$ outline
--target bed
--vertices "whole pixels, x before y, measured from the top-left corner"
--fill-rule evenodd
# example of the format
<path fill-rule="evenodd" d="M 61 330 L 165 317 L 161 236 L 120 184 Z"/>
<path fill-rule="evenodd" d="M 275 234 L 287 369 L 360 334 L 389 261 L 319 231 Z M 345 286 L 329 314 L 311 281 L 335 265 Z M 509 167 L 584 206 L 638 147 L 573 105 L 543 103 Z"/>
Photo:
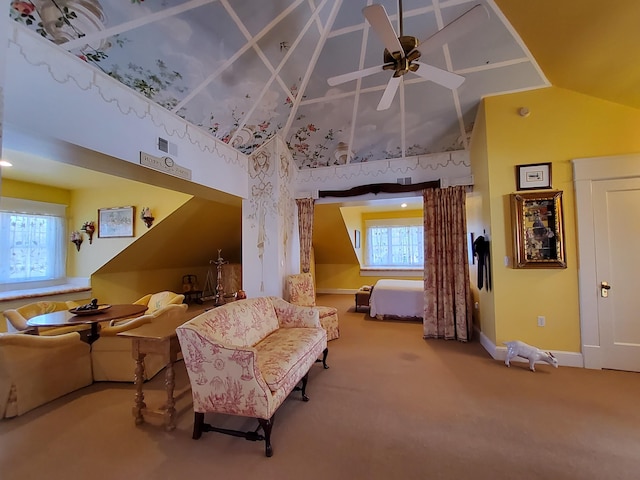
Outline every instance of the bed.
<path fill-rule="evenodd" d="M 376 282 L 371 292 L 370 301 L 370 316 L 380 318 L 386 316 L 418 318 L 422 318 L 424 313 L 424 284 L 422 280 L 409 280 L 381 279 Z"/>

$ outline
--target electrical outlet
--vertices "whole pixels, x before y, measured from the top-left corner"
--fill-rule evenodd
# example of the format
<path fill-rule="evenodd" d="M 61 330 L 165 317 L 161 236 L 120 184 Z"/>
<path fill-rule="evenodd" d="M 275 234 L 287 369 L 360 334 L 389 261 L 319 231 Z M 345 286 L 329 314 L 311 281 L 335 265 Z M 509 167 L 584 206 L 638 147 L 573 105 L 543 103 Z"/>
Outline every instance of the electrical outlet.
<path fill-rule="evenodd" d="M 540 327 L 544 327 L 546 321 L 545 316 L 538 316 L 537 319 L 537 325 Z"/>

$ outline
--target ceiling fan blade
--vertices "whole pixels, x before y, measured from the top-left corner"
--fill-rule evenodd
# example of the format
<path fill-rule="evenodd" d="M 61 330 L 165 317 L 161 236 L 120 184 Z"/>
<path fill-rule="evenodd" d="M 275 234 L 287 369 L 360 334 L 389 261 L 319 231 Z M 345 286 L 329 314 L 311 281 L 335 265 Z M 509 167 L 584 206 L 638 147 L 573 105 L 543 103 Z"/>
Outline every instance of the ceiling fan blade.
<path fill-rule="evenodd" d="M 489 19 L 489 13 L 484 5 L 478 4 L 459 17 L 448 24 L 440 30 L 426 39 L 419 42 L 419 50 L 424 54 L 434 50 L 460 37 L 473 30 Z"/>
<path fill-rule="evenodd" d="M 404 51 L 400 42 L 395 32 L 385 9 L 382 5 L 376 4 L 364 8 L 362 12 L 374 31 L 383 43 L 389 53 L 400 52 L 401 57 L 404 57 Z"/>
<path fill-rule="evenodd" d="M 414 66 L 416 64 L 420 66 L 414 73 L 423 78 L 450 89 L 456 89 L 464 82 L 465 77 L 430 65 L 419 62 L 413 62 Z"/>
<path fill-rule="evenodd" d="M 379 65 L 379 66 L 372 67 L 336 76 L 328 78 L 328 83 L 330 86 L 334 86 L 371 75 L 378 72 L 383 71 L 383 66 Z"/>
<path fill-rule="evenodd" d="M 395 96 L 397 90 L 403 77 L 399 77 L 391 77 L 379 103 L 376 110 L 380 111 L 385 110 L 389 108 Z"/>

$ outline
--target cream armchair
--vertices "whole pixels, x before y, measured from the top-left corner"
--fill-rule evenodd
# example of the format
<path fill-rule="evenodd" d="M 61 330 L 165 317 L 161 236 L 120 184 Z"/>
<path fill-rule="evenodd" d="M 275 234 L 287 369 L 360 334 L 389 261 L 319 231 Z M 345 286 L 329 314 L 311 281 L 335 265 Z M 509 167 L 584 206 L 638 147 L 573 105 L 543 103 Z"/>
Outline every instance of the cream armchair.
<path fill-rule="evenodd" d="M 163 307 L 173 304 L 183 304 L 185 296 L 183 294 L 179 294 L 169 291 L 163 291 L 156 293 L 146 295 L 134 302 L 134 304 L 141 305 L 145 305 L 149 308 L 145 312 L 145 314 L 150 314 Z"/>
<path fill-rule="evenodd" d="M 89 345 L 81 340 L 79 333 L 75 332 L 52 336 L 41 336 L 10 333 L 0 334 L 0 418 L 7 418 L 21 415 L 37 407 L 71 392 L 91 384 L 93 380 L 91 368 L 90 349 Z"/>
<path fill-rule="evenodd" d="M 135 361 L 132 354 L 132 342 L 130 338 L 120 337 L 118 333 L 130 330 L 151 322 L 170 322 L 175 323 L 181 319 L 187 320 L 186 312 L 188 304 L 170 304 L 156 310 L 152 313 L 138 317 L 112 322 L 100 330 L 100 337 L 91 344 L 91 360 L 93 371 L 93 377 L 95 381 L 107 381 L 134 382 Z M 145 381 L 156 375 L 165 365 L 160 355 L 148 354 L 144 360 Z"/>
<path fill-rule="evenodd" d="M 316 297 L 313 279 L 311 273 L 302 273 L 287 276 L 287 282 L 288 302 L 297 305 L 314 307 L 318 310 L 321 324 L 327 332 L 327 341 L 339 338 L 339 334 L 338 311 L 336 307 L 320 306 L 316 305 Z"/>
<path fill-rule="evenodd" d="M 40 328 L 27 326 L 27 321 L 35 316 L 54 312 L 68 310 L 80 306 L 76 303 L 71 301 L 39 301 L 24 305 L 16 309 L 10 309 L 2 311 L 7 323 L 7 331 L 10 333 L 22 332 L 27 333 L 35 333 L 48 336 L 53 335 L 57 335 L 71 332 L 87 330 L 90 327 L 86 325 L 77 325 L 73 326 Z"/>

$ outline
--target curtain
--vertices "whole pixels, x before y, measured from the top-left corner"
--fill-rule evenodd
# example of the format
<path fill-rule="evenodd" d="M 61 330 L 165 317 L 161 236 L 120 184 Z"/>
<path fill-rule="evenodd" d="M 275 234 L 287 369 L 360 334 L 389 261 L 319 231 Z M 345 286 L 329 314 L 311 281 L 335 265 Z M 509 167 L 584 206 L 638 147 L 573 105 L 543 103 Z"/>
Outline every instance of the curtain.
<path fill-rule="evenodd" d="M 425 261 L 424 272 L 425 308 L 423 320 L 423 338 L 435 338 L 454 339 L 465 342 L 471 339 L 472 330 L 472 297 L 470 288 L 466 233 L 466 186 L 457 186 L 444 189 L 427 189 L 423 191 L 424 207 L 424 235 Z"/>
<path fill-rule="evenodd" d="M 296 203 L 298 208 L 298 223 L 300 243 L 300 260 L 302 273 L 308 273 L 310 270 L 310 261 L 312 245 L 313 215 L 314 217 L 314 199 L 310 198 L 306 198 L 302 199 L 296 199 Z"/>

